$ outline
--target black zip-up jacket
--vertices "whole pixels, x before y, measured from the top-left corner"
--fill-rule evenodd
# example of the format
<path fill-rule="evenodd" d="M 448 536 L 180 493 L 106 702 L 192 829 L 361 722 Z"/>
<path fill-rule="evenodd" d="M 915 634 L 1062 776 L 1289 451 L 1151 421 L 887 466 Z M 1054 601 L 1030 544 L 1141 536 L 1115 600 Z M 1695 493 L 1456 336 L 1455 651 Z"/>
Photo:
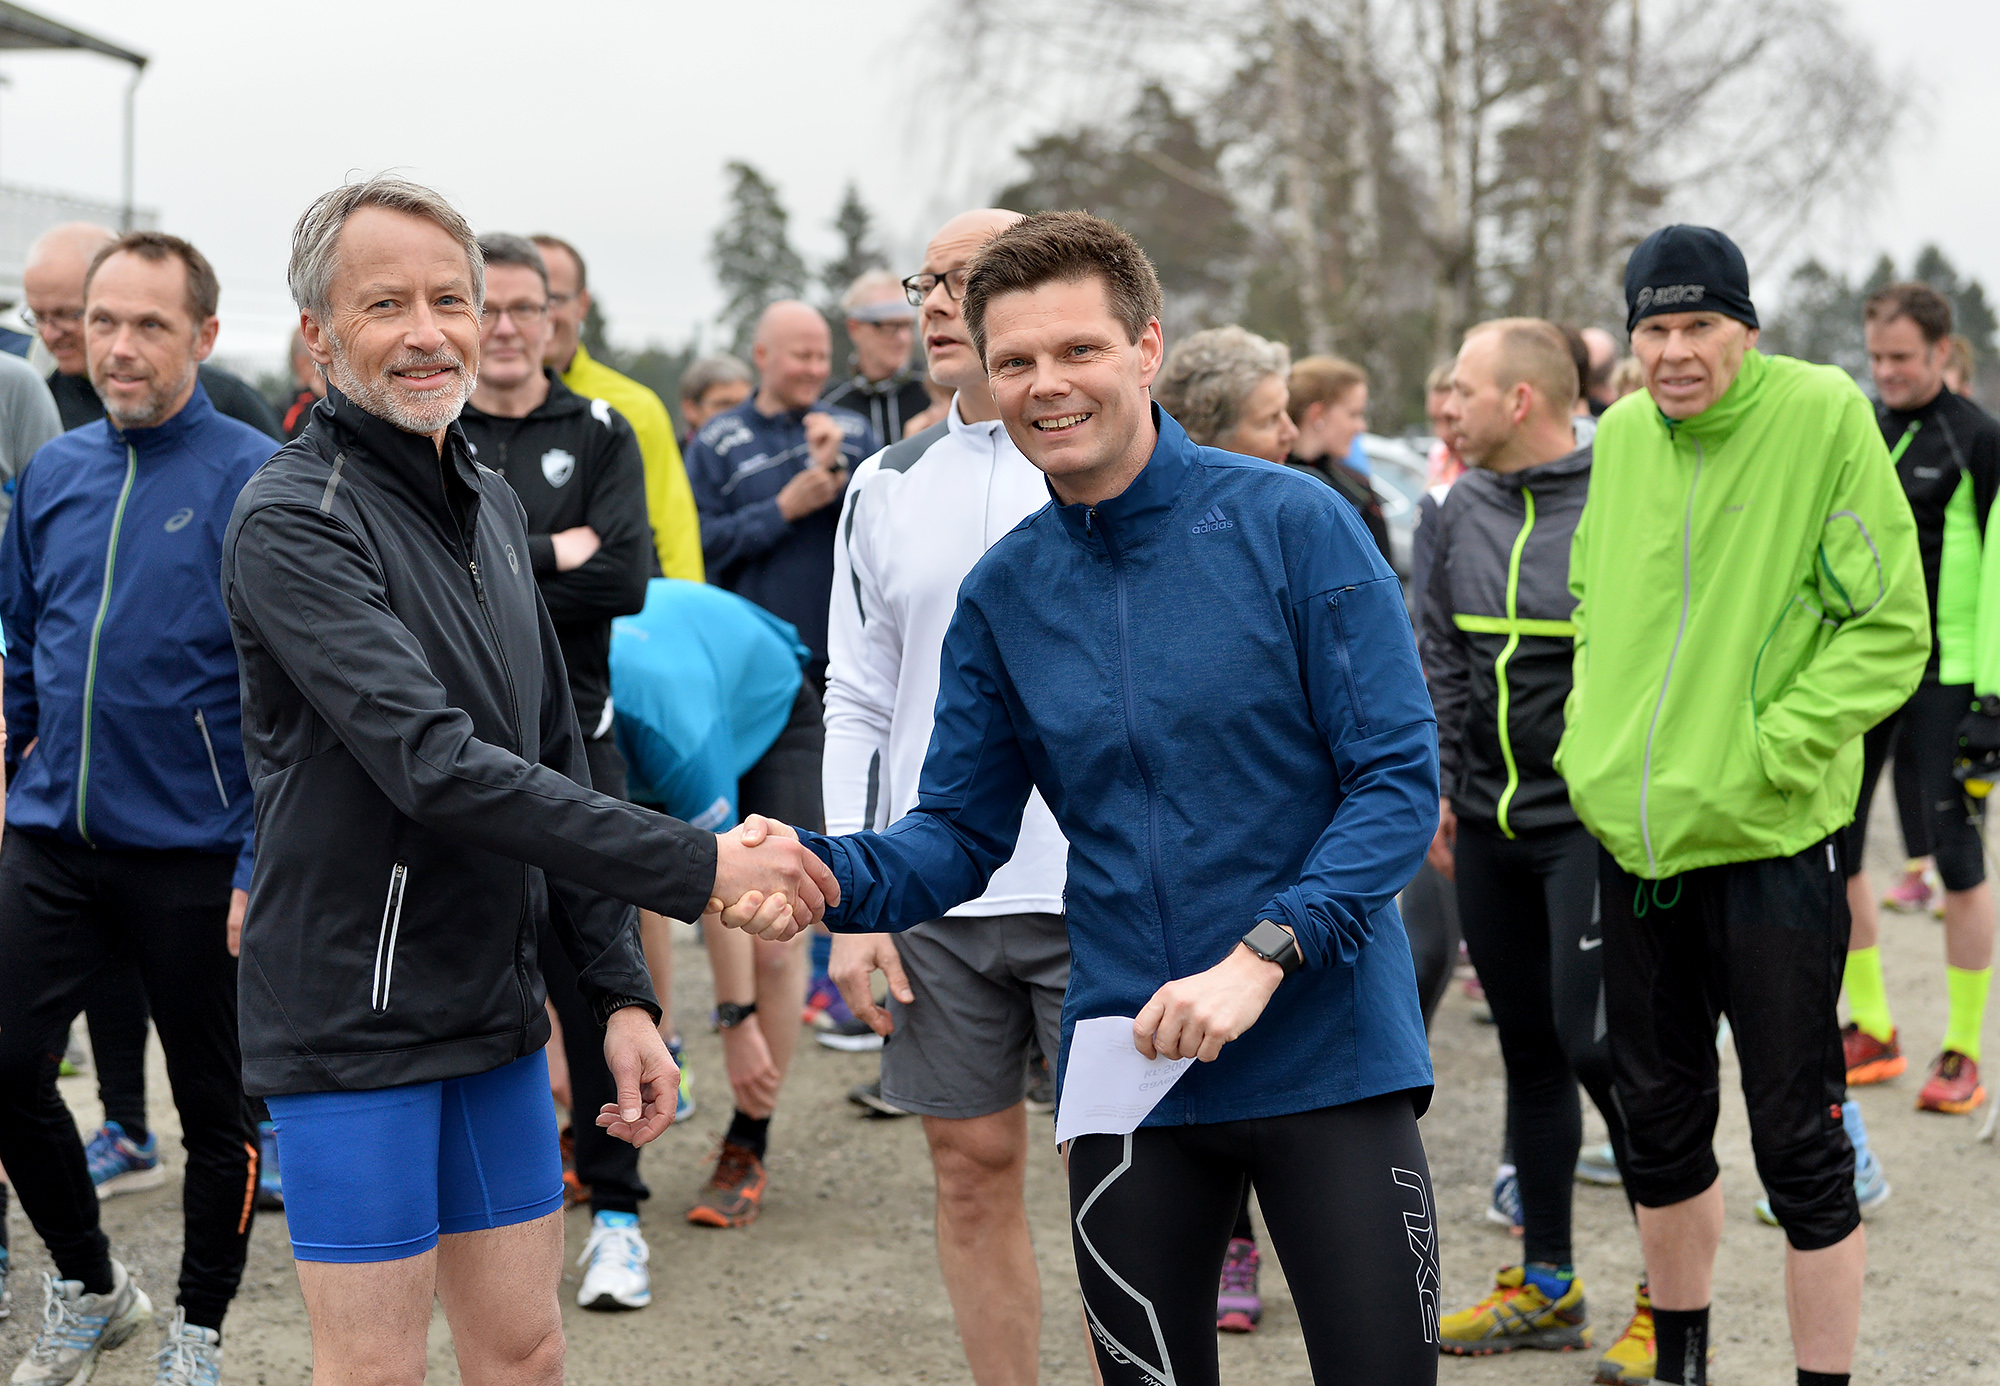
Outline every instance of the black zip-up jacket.
<path fill-rule="evenodd" d="M 1877 400 L 1875 409 L 1886 445 L 1890 448 L 1917 527 L 1919 551 L 1931 609 L 1932 643 L 1923 678 L 1936 682 L 1940 663 L 1937 611 L 1947 509 L 1962 483 L 1971 480 L 1979 536 L 1985 536 L 1987 515 L 2000 488 L 2000 423 L 1974 403 L 1942 387 L 1932 400 L 1915 410 L 1894 410 Z"/>
<path fill-rule="evenodd" d="M 442 456 L 429 438 L 400 431 L 331 390 L 303 435 L 282 449 L 242 490 L 224 540 L 222 578 L 241 670 L 244 744 L 256 796 L 256 858 L 238 980 L 246 1090 L 261 1095 L 415 1084 L 490 1070 L 536 1050 L 549 1038 L 535 938 L 547 916 L 602 1019 L 620 1003 L 656 1007 L 629 901 L 674 917 L 695 918 L 713 886 L 716 852 L 711 834 L 592 791 L 554 626 L 532 580 L 524 512 L 509 485 L 473 460 L 460 428 L 448 429 Z"/>
<path fill-rule="evenodd" d="M 1554 461 L 1506 475 L 1470 468 L 1454 483 L 1437 512 L 1437 537 L 1422 604 L 1421 651 L 1438 723 L 1441 789 L 1457 815 L 1494 823 L 1506 834 L 1577 823 L 1567 788 L 1551 763 L 1564 729 L 1564 708 L 1573 680 L 1574 600 L 1567 583 L 1571 541 L 1586 500 L 1592 453 L 1588 445 Z"/>
<path fill-rule="evenodd" d="M 574 394 L 550 370 L 548 398 L 524 418 L 493 416 L 468 405 L 460 420 L 478 462 L 508 480 L 527 514 L 527 553 L 532 571 L 558 635 L 580 726 L 586 738 L 597 739 L 611 730 L 609 644 L 612 619 L 642 610 L 654 559 L 653 538 L 646 506 L 643 458 L 631 426 L 610 405 Z M 574 571 L 558 572 L 552 534 L 586 524 L 597 532 L 602 547 Z"/>

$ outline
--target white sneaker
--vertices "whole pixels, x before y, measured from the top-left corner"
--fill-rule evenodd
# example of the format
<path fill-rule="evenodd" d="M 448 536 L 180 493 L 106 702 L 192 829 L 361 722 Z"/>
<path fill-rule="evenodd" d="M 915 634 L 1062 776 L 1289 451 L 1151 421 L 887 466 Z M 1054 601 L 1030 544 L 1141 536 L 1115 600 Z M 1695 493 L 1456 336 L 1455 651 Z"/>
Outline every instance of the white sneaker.
<path fill-rule="evenodd" d="M 122 1264 L 113 1260 L 114 1287 L 101 1296 L 84 1294 L 81 1281 L 61 1281 L 45 1273 L 43 1323 L 31 1348 L 11 1374 L 12 1386 L 84 1386 L 94 1369 L 99 1353 L 120 1346 L 152 1317 L 152 1307 L 146 1295 L 131 1280 Z"/>
<path fill-rule="evenodd" d="M 650 1279 L 647 1267 L 650 1250 L 638 1228 L 636 1215 L 621 1213 L 599 1213 L 593 1219 L 592 1230 L 577 1264 L 586 1271 L 576 1299 L 580 1307 L 591 1310 L 612 1311 L 643 1308 L 651 1304 Z"/>
<path fill-rule="evenodd" d="M 177 1307 L 167 1329 L 163 1345 L 155 1355 L 156 1369 L 155 1386 L 219 1386 L 221 1357 L 220 1338 L 216 1330 L 190 1325 L 186 1322 L 184 1309 Z"/>

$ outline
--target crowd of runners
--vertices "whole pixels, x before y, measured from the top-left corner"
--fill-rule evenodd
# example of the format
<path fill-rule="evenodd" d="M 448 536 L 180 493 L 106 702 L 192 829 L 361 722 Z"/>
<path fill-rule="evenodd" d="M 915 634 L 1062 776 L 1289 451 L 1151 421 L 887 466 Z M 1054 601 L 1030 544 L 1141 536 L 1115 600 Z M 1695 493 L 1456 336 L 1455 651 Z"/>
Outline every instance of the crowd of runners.
<path fill-rule="evenodd" d="M 1735 1038 L 1765 1218 L 1779 1227 L 1799 1386 L 1848 1382 L 1866 1270 L 1864 1217 L 1891 1189 L 1847 1091 L 1930 1059 L 1916 1105 L 1946 1116 L 1974 1111 L 1994 932 L 1982 804 L 2000 769 L 2000 562 L 1982 562 L 2000 471 L 2000 425 L 1978 407 L 1948 300 L 1919 282 L 1886 285 L 1865 306 L 1874 400 L 1838 369 L 1760 353 L 1749 266 L 1723 231 L 1668 225 L 1630 254 L 1623 334 L 1517 317 L 1478 324 L 1429 380 L 1430 478 L 1408 571 L 1399 571 L 1366 450 L 1367 372 L 1226 326 L 1165 341 L 1159 280 L 1138 243 L 1089 214 L 970 210 L 945 222 L 907 275 L 869 271 L 841 299 L 854 360 L 836 380 L 828 319 L 801 301 L 766 308 L 748 361 L 709 355 L 683 374 L 677 409 L 588 354 L 586 239 L 478 231 L 431 189 L 386 176 L 335 188 L 303 210 L 291 241 L 295 394 L 272 402 L 212 364 L 221 285 L 199 249 L 170 233 L 62 225 L 35 243 L 23 279 L 41 367 L 0 353 L 6 824 L 0 890 L 0 1308 L 41 1314 L 15 1386 L 68 1386 L 154 1321 L 161 1386 L 215 1386 L 256 1211 L 283 1209 L 320 1381 L 420 1383 L 434 1299 L 469 1384 L 560 1383 L 563 1211 L 588 1207 L 579 1305 L 641 1311 L 653 1300 L 638 1150 L 696 1107 L 678 1026 L 713 1025 L 726 1063 L 698 1095 L 731 1106 L 709 1181 L 678 1212 L 725 1235 L 753 1235 L 787 1075 L 801 1039 L 881 1057 L 851 1100 L 875 1119 L 919 1118 L 935 1170 L 937 1261 L 974 1382 L 1034 1382 L 1044 1309 L 1023 1190 L 1029 1161 L 1061 1161 L 1093 1372 L 1104 1383 L 1214 1383 L 1217 1332 L 1256 1332 L 1262 1316 L 1253 1193 L 1319 1381 L 1432 1382 L 1442 1354 L 1591 1348 L 1600 1383 L 1705 1383 L 1722 1200 L 1714 1149 L 1722 1045 Z M 1437 1214 L 1418 1122 L 1433 1096 L 1426 1026 L 1465 955 L 1493 1018 L 1508 1083 L 1491 1214 L 1521 1235 L 1520 1258 L 1470 1307 L 1441 1302 Z M 185 1146 L 182 1269 L 170 1316 L 118 1259 L 99 1201 L 166 1180 L 144 1057 L 157 1033 Z M 1078 1023 L 1111 1017 L 1145 1060 L 1193 1061 L 1142 1116 L 1035 1150 L 1028 1113 L 1060 1103 Z M 1905 1037 L 1889 1014 L 1877 903 L 1943 914 L 1948 1030 Z M 1570 1242 L 1575 1181 L 1623 1185 L 1647 1277 L 1594 1323 Z M 1910 866 L 1882 897 L 1861 866 L 1869 800 L 1889 765 Z M 675 921 L 698 924 L 715 983 L 706 1017 L 670 1012 Z M 8 1293 L 4 1214 L 10 1188 L 56 1271 Z M 102 1127 L 84 1138 L 56 1079 L 87 1062 L 103 1103 Z M 1585 1149 L 1580 1089 L 1602 1114 L 1609 1145 Z"/>

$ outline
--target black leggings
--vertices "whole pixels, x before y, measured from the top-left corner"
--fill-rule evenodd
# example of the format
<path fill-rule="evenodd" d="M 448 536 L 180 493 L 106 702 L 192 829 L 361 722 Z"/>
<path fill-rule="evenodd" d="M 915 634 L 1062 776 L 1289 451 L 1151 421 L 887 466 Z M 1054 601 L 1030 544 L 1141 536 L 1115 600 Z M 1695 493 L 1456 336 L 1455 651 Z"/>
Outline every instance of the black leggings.
<path fill-rule="evenodd" d="M 1215 1289 L 1246 1181 L 1255 1187 L 1299 1317 L 1315 1382 L 1378 1386 L 1429 1386 L 1437 1380 L 1439 1275 L 1436 1221 L 1428 1167 L 1410 1094 L 1397 1093 L 1287 1116 L 1205 1125 L 1142 1128 L 1128 1136 L 1086 1135 L 1071 1142 L 1068 1165 L 1075 1258 L 1098 1365 L 1108 1386 L 1215 1386 L 1219 1379 L 1215 1327 Z"/>
<path fill-rule="evenodd" d="M 105 1121 L 115 1121 L 133 1140 L 143 1142 L 150 1130 L 146 1100 L 145 1053 L 151 1011 L 136 963 L 122 956 L 110 959 L 94 981 L 84 1007 Z"/>
<path fill-rule="evenodd" d="M 242 1089 L 236 1010 L 236 960 L 226 950 L 226 921 L 235 857 L 192 852 L 92 849 L 9 829 L 0 852 L 0 1081 L 0 1162 L 61 1275 L 93 1287 L 110 1283 L 109 1250 L 76 1124 L 58 1092 L 56 1077 L 69 1026 L 91 993 L 91 983 L 114 958 L 136 959 L 159 1033 L 187 1156 L 181 1208 L 184 1227 L 178 1299 L 192 1324 L 218 1329 L 241 1276 L 249 1240 L 258 1158 L 257 1138 Z"/>
<path fill-rule="evenodd" d="M 1571 1264 L 1572 1191 L 1582 1134 L 1579 1081 L 1603 1114 L 1620 1168 L 1625 1160 L 1625 1128 L 1614 1099 L 1603 1009 L 1602 937 L 1597 927 L 1598 846 L 1581 825 L 1524 831 L 1509 840 L 1493 823 L 1461 818 L 1457 840 L 1456 881 L 1467 947 L 1493 1013 L 1507 1075 L 1509 1137 L 1519 1182 L 1526 1262 L 1560 1266 Z"/>
<path fill-rule="evenodd" d="M 1911 857 L 1934 856 L 1941 881 L 1947 891 L 1970 890 L 1984 881 L 1983 815 L 1977 804 L 1969 808 L 1966 797 L 1950 771 L 1957 752 L 1957 728 L 1974 700 L 1971 685 L 1943 685 L 1928 681 L 1920 685 L 1903 706 L 1865 734 L 1863 773 L 1856 816 L 1843 833 L 1845 859 L 1853 871 L 1862 870 L 1871 802 L 1885 761 L 1893 756 L 1896 797 L 1907 854 Z"/>

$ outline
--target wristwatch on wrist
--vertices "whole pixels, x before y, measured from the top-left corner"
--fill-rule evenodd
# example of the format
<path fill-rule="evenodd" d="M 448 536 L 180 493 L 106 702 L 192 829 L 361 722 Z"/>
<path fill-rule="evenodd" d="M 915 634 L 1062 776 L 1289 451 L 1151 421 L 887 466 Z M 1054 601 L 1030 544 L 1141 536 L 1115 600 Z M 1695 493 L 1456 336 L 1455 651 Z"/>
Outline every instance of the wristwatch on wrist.
<path fill-rule="evenodd" d="M 754 1001 L 747 1004 L 728 1002 L 719 1003 L 716 1008 L 716 1019 L 719 1028 L 725 1030 L 736 1028 L 756 1012 L 757 1006 Z"/>
<path fill-rule="evenodd" d="M 1241 939 L 1243 945 L 1264 960 L 1278 964 L 1287 977 L 1302 964 L 1302 956 L 1295 938 L 1278 924 L 1267 919 L 1261 921 Z"/>

